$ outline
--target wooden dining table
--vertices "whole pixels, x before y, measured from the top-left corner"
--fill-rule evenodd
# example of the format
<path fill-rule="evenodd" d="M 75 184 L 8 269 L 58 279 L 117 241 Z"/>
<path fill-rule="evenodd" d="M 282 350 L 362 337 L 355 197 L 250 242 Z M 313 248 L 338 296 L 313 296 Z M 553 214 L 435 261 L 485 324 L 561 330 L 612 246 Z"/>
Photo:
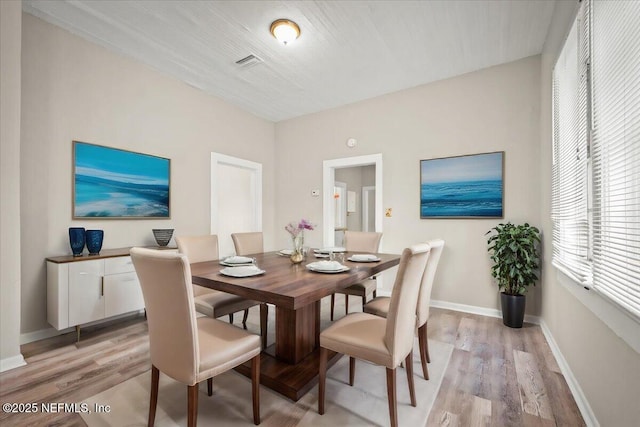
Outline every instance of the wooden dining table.
<path fill-rule="evenodd" d="M 379 262 L 353 262 L 346 260 L 352 253 L 346 252 L 344 265 L 350 267 L 348 271 L 337 273 L 320 273 L 307 270 L 306 264 L 319 260 L 310 255 L 301 264 L 292 264 L 288 257 L 282 256 L 277 252 L 268 252 L 246 256 L 255 258 L 258 267 L 266 272 L 259 275 L 240 278 L 223 275 L 220 271 L 225 267 L 218 260 L 191 264 L 192 280 L 197 285 L 241 296 L 248 299 L 275 305 L 275 343 L 263 349 L 261 360 L 261 384 L 274 390 L 296 402 L 318 382 L 320 319 L 320 299 L 399 264 L 400 255 L 378 253 Z M 238 371 L 250 376 L 250 364 L 238 366 Z M 332 353 L 329 366 L 337 361 L 340 355 Z"/>

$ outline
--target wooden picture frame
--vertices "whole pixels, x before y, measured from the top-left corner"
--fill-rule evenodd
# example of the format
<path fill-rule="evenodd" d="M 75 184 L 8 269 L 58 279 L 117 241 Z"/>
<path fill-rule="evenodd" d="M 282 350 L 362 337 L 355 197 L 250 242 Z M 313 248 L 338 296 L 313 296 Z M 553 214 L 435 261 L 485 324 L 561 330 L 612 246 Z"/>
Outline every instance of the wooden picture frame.
<path fill-rule="evenodd" d="M 72 213 L 73 219 L 170 219 L 170 177 L 171 159 L 130 151 L 77 141 L 73 141 Z"/>
<path fill-rule="evenodd" d="M 420 161 L 420 215 L 421 219 L 430 218 L 504 218 L 504 151 L 484 153 L 423 160 Z"/>

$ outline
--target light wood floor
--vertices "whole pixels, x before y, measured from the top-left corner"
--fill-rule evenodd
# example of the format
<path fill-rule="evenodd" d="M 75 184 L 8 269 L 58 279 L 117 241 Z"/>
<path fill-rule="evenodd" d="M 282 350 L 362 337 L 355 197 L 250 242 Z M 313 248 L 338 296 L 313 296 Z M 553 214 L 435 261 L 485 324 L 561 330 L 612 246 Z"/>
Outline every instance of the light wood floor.
<path fill-rule="evenodd" d="M 499 319 L 433 308 L 428 327 L 428 338 L 453 344 L 455 347 L 441 387 L 428 421 L 428 426 L 583 426 L 584 422 L 540 328 L 529 324 L 521 329 L 511 329 L 504 327 Z M 22 353 L 29 365 L 0 374 L 0 403 L 77 403 L 149 369 L 147 328 L 143 316 L 84 329 L 80 344 L 76 346 L 74 333 L 32 343 L 22 346 Z M 3 427 L 34 425 L 85 426 L 79 414 L 71 412 L 26 414 L 14 415 L 0 411 L 0 423 Z M 354 304 L 353 310 L 360 309 Z"/>

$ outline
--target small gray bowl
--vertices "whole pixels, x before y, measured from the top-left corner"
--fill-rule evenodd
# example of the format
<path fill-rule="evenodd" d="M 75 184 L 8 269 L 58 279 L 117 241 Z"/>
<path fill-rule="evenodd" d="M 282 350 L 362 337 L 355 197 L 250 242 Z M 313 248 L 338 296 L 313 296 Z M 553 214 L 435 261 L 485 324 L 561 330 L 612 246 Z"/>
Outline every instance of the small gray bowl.
<path fill-rule="evenodd" d="M 152 229 L 154 237 L 156 241 L 159 246 L 167 246 L 171 239 L 174 231 L 174 229 Z"/>

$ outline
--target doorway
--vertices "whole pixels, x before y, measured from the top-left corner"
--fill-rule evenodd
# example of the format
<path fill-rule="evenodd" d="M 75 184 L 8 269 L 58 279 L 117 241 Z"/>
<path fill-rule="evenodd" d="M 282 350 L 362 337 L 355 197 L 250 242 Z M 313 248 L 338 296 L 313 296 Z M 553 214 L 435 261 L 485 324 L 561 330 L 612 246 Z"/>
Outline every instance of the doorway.
<path fill-rule="evenodd" d="M 235 253 L 231 233 L 239 232 L 262 231 L 262 164 L 217 153 L 211 153 L 211 234 L 218 234 L 219 254 L 221 258 Z"/>
<path fill-rule="evenodd" d="M 336 246 L 336 219 L 335 198 L 336 170 L 357 167 L 373 165 L 375 168 L 375 177 L 373 186 L 373 229 L 368 231 L 382 232 L 382 215 L 383 211 L 382 198 L 382 154 L 369 155 L 337 159 L 323 161 L 323 245 L 327 247 Z"/>

